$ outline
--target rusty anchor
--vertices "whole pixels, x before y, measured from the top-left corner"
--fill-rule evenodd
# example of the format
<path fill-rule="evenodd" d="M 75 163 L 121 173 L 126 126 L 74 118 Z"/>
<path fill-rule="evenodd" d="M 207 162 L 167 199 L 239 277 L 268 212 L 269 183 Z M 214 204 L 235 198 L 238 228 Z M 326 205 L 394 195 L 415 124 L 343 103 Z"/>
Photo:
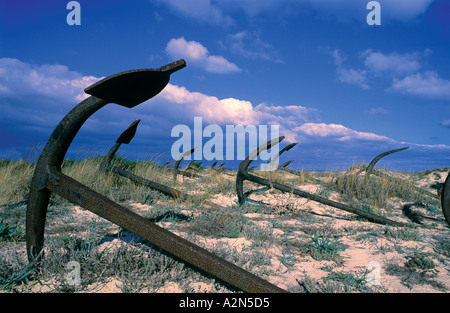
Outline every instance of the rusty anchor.
<path fill-rule="evenodd" d="M 396 149 L 384 152 L 376 156 L 369 164 L 366 169 L 366 171 L 365 178 L 367 179 L 369 175 L 370 175 L 373 171 L 375 175 L 379 176 L 381 174 L 377 171 L 374 172 L 374 167 L 377 162 L 382 158 L 388 155 L 401 151 L 408 149 L 410 147 L 404 147 L 402 148 Z"/>
<path fill-rule="evenodd" d="M 219 161 L 217 161 L 213 162 L 210 166 L 209 169 L 214 170 L 216 165 L 218 162 Z"/>
<path fill-rule="evenodd" d="M 196 164 L 196 161 L 194 160 L 192 160 L 185 169 L 184 172 L 186 172 L 190 170 L 194 171 L 198 171 L 199 169 L 194 166 L 193 164 Z M 200 165 L 201 165 L 202 162 L 197 163 Z"/>
<path fill-rule="evenodd" d="M 197 147 L 195 147 L 190 150 L 184 152 L 177 160 L 174 165 L 173 172 L 173 180 L 177 180 L 177 176 L 178 174 L 183 176 L 192 178 L 193 177 L 200 178 L 201 176 L 195 173 L 185 171 L 188 170 L 183 171 L 178 168 L 181 162 L 184 158 L 185 157 L 190 155 L 195 151 Z"/>
<path fill-rule="evenodd" d="M 288 165 L 292 163 L 294 160 L 290 160 L 280 165 L 279 168 L 281 170 L 286 170 Z"/>
<path fill-rule="evenodd" d="M 296 176 L 303 177 L 307 175 L 304 173 L 300 173 L 290 169 L 286 167 L 291 164 L 294 160 L 290 160 L 280 165 L 276 168 L 276 171 L 283 171 L 292 174 Z M 280 157 L 282 153 L 288 151 L 298 144 L 299 143 L 291 143 L 279 151 L 275 158 L 270 162 L 272 163 L 276 162 L 276 159 Z M 307 177 L 312 180 L 313 180 L 317 183 L 321 183 L 321 181 L 312 177 Z M 274 168 L 274 165 L 270 165 L 269 168 Z"/>
<path fill-rule="evenodd" d="M 441 204 L 444 216 L 449 226 L 450 226 L 450 172 L 446 179 L 442 190 L 441 197 Z"/>
<path fill-rule="evenodd" d="M 84 122 L 94 113 L 109 103 L 114 103 L 131 108 L 157 95 L 167 84 L 172 73 L 181 69 L 187 65 L 183 59 L 157 69 L 134 70 L 120 73 L 106 78 L 84 89 L 91 96 L 80 103 L 69 112 L 56 127 L 39 157 L 31 183 L 26 215 L 26 245 L 28 258 L 31 262 L 42 256 L 41 252 L 43 248 L 46 214 L 50 196 L 53 192 L 86 209 L 122 227 L 147 240 L 156 246 L 193 266 L 246 292 L 285 292 L 284 290 L 199 247 L 153 223 L 139 215 L 116 203 L 61 172 L 61 165 L 69 147 Z"/>
<path fill-rule="evenodd" d="M 271 140 L 259 147 L 248 156 L 245 160 L 240 163 L 236 179 L 236 189 L 238 197 L 238 201 L 240 205 L 244 204 L 246 200 L 243 191 L 243 182 L 246 180 L 271 188 L 277 189 L 283 192 L 292 193 L 298 196 L 312 200 L 339 209 L 361 216 L 372 222 L 398 227 L 405 226 L 405 224 L 387 219 L 383 217 L 372 214 L 359 209 L 354 208 L 310 193 L 291 187 L 250 174 L 247 170 L 251 162 L 263 151 L 269 149 L 283 140 L 285 136 L 282 136 Z"/>
<path fill-rule="evenodd" d="M 225 163 L 221 163 L 221 164 L 214 168 L 212 169 L 220 173 L 222 173 L 226 171 L 226 168 L 224 167 Z"/>
<path fill-rule="evenodd" d="M 216 162 L 212 163 L 210 167 L 208 168 L 212 170 L 223 171 L 226 169 L 224 167 L 223 169 L 224 163 L 222 163 L 216 167 L 216 166 L 218 162 L 219 161 L 214 161 Z"/>
<path fill-rule="evenodd" d="M 218 161 L 214 161 L 208 168 L 207 170 L 211 172 L 213 172 L 227 175 L 228 176 L 233 176 L 234 178 L 234 174 L 230 172 L 227 168 L 224 167 L 225 163 L 222 163 L 217 166 Z"/>
<path fill-rule="evenodd" d="M 278 161 L 280 157 L 283 153 L 288 151 L 298 144 L 299 143 L 292 143 L 288 145 L 281 149 L 273 159 L 268 161 L 268 170 L 281 170 L 283 169 L 293 161 L 289 161 L 281 165 L 277 166 L 275 165 L 279 164 Z"/>
<path fill-rule="evenodd" d="M 109 171 L 111 172 L 127 178 L 137 184 L 145 186 L 162 193 L 172 198 L 177 201 L 183 201 L 192 200 L 191 196 L 177 189 L 141 177 L 118 167 L 111 165 L 111 161 L 121 144 L 129 144 L 136 133 L 137 127 L 141 120 L 137 118 L 118 138 L 115 144 L 104 158 L 99 168 L 104 171 Z M 202 204 L 218 209 L 224 209 L 222 206 L 203 199 Z M 161 167 L 165 169 L 168 162 Z M 185 154 L 191 154 L 190 150 Z M 188 172 L 186 176 L 190 176 Z"/>
<path fill-rule="evenodd" d="M 382 158 L 388 155 L 401 151 L 408 149 L 410 148 L 408 147 L 405 147 L 401 148 L 387 151 L 380 154 L 375 157 L 369 164 L 365 170 L 365 175 L 364 179 L 366 183 L 369 179 L 370 175 L 373 174 L 379 177 L 381 177 L 385 176 L 395 181 L 399 181 L 399 179 L 386 174 L 384 174 L 375 168 L 374 167 L 377 162 Z M 439 196 L 439 188 L 438 190 L 438 194 L 435 194 L 429 191 L 419 187 L 415 188 L 425 195 L 436 198 L 440 197 Z M 360 173 L 364 170 L 362 170 L 358 172 Z"/>
<path fill-rule="evenodd" d="M 135 135 L 136 131 L 138 125 L 141 120 L 137 119 L 120 135 L 116 141 L 116 144 L 112 147 L 108 153 L 103 159 L 102 163 L 100 165 L 100 169 L 105 171 L 109 171 L 127 178 L 138 184 L 144 185 L 150 188 L 158 191 L 170 197 L 180 200 L 183 198 L 181 191 L 175 189 L 158 183 L 141 177 L 115 166 L 111 165 L 111 161 L 117 151 L 122 144 L 129 144 Z"/>

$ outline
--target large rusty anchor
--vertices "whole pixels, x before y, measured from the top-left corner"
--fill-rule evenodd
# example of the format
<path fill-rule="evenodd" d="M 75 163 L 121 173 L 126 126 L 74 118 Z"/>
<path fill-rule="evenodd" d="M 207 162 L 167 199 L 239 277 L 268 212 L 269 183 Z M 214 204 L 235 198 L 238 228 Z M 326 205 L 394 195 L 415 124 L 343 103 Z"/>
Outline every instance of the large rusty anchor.
<path fill-rule="evenodd" d="M 238 199 L 240 205 L 244 204 L 246 199 L 243 190 L 243 182 L 246 180 L 271 188 L 277 189 L 283 192 L 292 193 L 298 196 L 305 198 L 352 213 L 356 214 L 363 217 L 372 222 L 394 226 L 406 226 L 402 223 L 393 221 L 377 215 L 358 209 L 309 193 L 295 188 L 291 187 L 251 174 L 247 171 L 250 164 L 262 151 L 267 150 L 274 146 L 283 140 L 284 136 L 281 136 L 265 143 L 252 152 L 245 160 L 240 163 L 236 179 L 236 188 Z"/>
<path fill-rule="evenodd" d="M 131 108 L 157 95 L 167 84 L 172 73 L 181 69 L 187 65 L 183 59 L 157 69 L 148 69 L 127 71 L 108 77 L 85 89 L 91 96 L 80 103 L 65 116 L 52 133 L 37 163 L 31 184 L 26 216 L 26 230 L 27 254 L 30 261 L 40 257 L 44 242 L 45 223 L 47 209 L 51 193 L 53 192 L 143 238 L 165 251 L 203 271 L 244 291 L 251 292 L 285 292 L 282 289 L 201 248 L 153 223 L 139 215 L 114 202 L 61 172 L 61 165 L 68 149 L 79 129 L 90 116 L 110 102 Z"/>

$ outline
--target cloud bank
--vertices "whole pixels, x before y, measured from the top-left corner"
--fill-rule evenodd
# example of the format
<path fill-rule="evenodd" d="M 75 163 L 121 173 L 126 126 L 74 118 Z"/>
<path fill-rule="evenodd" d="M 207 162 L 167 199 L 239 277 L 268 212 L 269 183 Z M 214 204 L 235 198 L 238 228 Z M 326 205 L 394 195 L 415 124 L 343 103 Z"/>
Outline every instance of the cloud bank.
<path fill-rule="evenodd" d="M 422 74 L 420 72 L 406 76 L 400 79 L 394 78 L 394 80 L 391 89 L 398 92 L 411 95 L 414 95 L 426 98 L 438 100 L 450 100 L 450 80 L 447 80 L 440 78 L 438 73 L 434 71 L 427 71 Z"/>
<path fill-rule="evenodd" d="M 418 96 L 424 99 L 435 100 L 450 100 L 450 80 L 444 79 L 434 70 L 424 70 L 423 59 L 433 53 L 428 49 L 422 52 L 402 53 L 393 52 L 389 53 L 385 53 L 368 49 L 362 52 L 358 56 L 359 62 L 350 62 L 340 49 L 324 49 L 332 58 L 336 67 L 337 78 L 339 82 L 358 86 L 363 89 L 371 89 L 375 81 L 382 80 L 384 84 L 387 84 L 385 90 L 413 96 Z M 356 67 L 355 64 L 361 64 L 363 67 Z"/>
<path fill-rule="evenodd" d="M 274 46 L 268 43 L 261 39 L 260 33 L 256 31 L 241 31 L 234 34 L 228 35 L 226 39 L 220 42 L 223 48 L 229 50 L 233 53 L 242 57 L 252 60 L 258 60 L 271 61 L 277 63 L 284 63 L 278 55 L 278 52 Z"/>
<path fill-rule="evenodd" d="M 194 117 L 202 117 L 204 124 L 231 125 L 280 125 L 280 135 L 286 136 L 285 142 L 300 142 L 292 152 L 297 156 L 304 159 L 301 166 L 322 167 L 331 162 L 330 166 L 340 164 L 348 165 L 356 159 L 363 160 L 372 157 L 381 151 L 396 148 L 405 144 L 382 135 L 352 129 L 344 125 L 320 122 L 319 112 L 314 108 L 298 105 L 284 106 L 262 103 L 255 105 L 250 101 L 230 97 L 222 99 L 190 90 L 183 86 L 169 84 L 160 94 L 131 110 L 114 104 L 109 105 L 93 115 L 86 123 L 76 138 L 75 148 L 85 146 L 89 149 L 97 149 L 101 155 L 109 149 L 123 130 L 138 117 L 142 120 L 131 149 L 135 156 L 142 155 L 145 151 L 159 149 L 163 152 L 170 152 L 170 147 L 176 139 L 170 137 L 171 129 L 178 124 L 192 125 Z M 31 146 L 43 145 L 57 124 L 78 102 L 86 97 L 83 91 L 85 87 L 101 79 L 72 71 L 61 65 L 32 65 L 16 59 L 2 58 L 0 64 L 0 105 L 3 113 L 0 117 L 1 126 L 0 157 L 5 157 L 14 149 L 24 151 Z M 409 144 L 412 150 L 432 158 L 434 154 L 448 154 L 450 148 L 444 145 L 428 146 Z"/>

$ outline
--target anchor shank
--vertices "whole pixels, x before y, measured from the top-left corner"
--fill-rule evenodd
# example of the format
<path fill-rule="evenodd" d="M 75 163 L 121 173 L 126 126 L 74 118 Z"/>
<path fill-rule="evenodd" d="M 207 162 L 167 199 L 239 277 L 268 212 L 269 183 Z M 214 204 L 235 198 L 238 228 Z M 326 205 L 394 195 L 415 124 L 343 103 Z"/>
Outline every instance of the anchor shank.
<path fill-rule="evenodd" d="M 173 198 L 181 200 L 183 199 L 183 195 L 180 191 L 158 183 L 149 180 L 141 177 L 129 172 L 117 167 L 109 165 L 108 170 L 131 180 L 136 183 L 144 185 L 148 187 L 159 191 L 164 194 Z"/>
<path fill-rule="evenodd" d="M 258 293 L 277 292 L 275 293 L 285 292 L 284 290 L 254 275 L 194 244 L 164 229 L 135 213 L 112 201 L 68 176 L 67 176 L 56 170 L 51 170 L 49 185 L 50 190 L 62 196 L 72 202 L 120 226 L 149 241 L 153 244 L 184 261 L 246 292 Z"/>
<path fill-rule="evenodd" d="M 37 163 L 30 187 L 26 218 L 26 227 L 27 249 L 28 259 L 34 259 L 40 252 L 43 245 L 45 224 L 47 208 L 51 192 L 47 189 L 48 179 L 48 168 L 51 166 L 60 169 L 65 155 L 72 141 L 85 121 L 98 110 L 108 103 L 104 100 L 91 96 L 83 101 L 70 111 L 60 122 L 53 132 L 43 150 Z"/>
<path fill-rule="evenodd" d="M 295 188 L 286 186 L 251 174 L 247 173 L 245 179 L 249 180 L 256 183 L 277 189 L 284 192 L 292 193 L 298 196 L 312 200 L 327 205 L 349 212 L 362 216 L 370 221 L 382 224 L 394 226 L 404 226 L 403 224 L 363 211 L 319 196 L 312 194 L 306 192 Z"/>

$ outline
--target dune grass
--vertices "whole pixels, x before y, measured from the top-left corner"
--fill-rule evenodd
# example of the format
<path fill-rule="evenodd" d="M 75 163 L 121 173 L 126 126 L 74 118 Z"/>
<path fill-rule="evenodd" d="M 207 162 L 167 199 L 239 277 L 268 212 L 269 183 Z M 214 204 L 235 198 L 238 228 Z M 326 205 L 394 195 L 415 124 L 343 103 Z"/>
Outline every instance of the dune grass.
<path fill-rule="evenodd" d="M 294 269 L 297 261 L 309 258 L 313 262 L 333 262 L 323 267 L 330 271 L 320 284 L 307 277 L 290 291 L 336 292 L 355 291 L 360 292 L 375 291 L 364 282 L 364 274 L 340 270 L 346 260 L 342 255 L 348 246 L 340 240 L 351 237 L 354 242 L 378 245 L 380 254 L 394 251 L 415 256 L 416 251 L 403 246 L 404 241 L 425 245 L 429 242 L 419 230 L 387 228 L 384 232 L 374 228 L 359 226 L 335 229 L 321 216 L 308 213 L 307 205 L 292 194 L 284 194 L 276 190 L 261 191 L 274 199 L 271 210 L 253 203 L 238 206 L 236 201 L 219 209 L 204 209 L 201 203 L 216 196 L 235 197 L 235 173 L 226 173 L 197 166 L 196 170 L 203 176 L 198 179 L 180 178 L 174 181 L 170 170 L 152 161 L 131 161 L 115 155 L 112 164 L 140 176 L 179 189 L 192 197 L 186 202 L 176 201 L 144 186 L 137 185 L 127 179 L 100 169 L 101 158 L 95 157 L 75 161 L 63 160 L 62 172 L 116 202 L 136 210 L 130 203 L 147 204 L 150 210 L 140 213 L 151 221 L 162 225 L 177 234 L 254 273 L 266 277 L 274 274 L 274 267 L 289 271 Z M 142 239 L 114 247 L 103 247 L 105 242 L 124 237 L 115 225 L 101 218 L 86 214 L 78 215 L 67 200 L 52 193 L 48 214 L 48 227 L 46 231 L 45 258 L 38 264 L 28 263 L 25 251 L 25 219 L 26 203 L 35 164 L 22 160 L 12 161 L 0 160 L 0 291 L 4 292 L 39 290 L 55 292 L 92 292 L 114 280 L 121 292 L 153 291 L 166 287 L 166 281 L 176 284 L 181 292 L 195 292 L 193 282 L 211 285 L 210 292 L 229 292 L 234 290 L 194 270 L 185 264 L 172 258 Z M 438 201 L 423 194 L 417 187 L 418 179 L 426 175 L 422 173 L 385 173 L 381 177 L 372 175 L 367 180 L 361 171 L 366 165 L 358 165 L 341 172 L 310 172 L 300 171 L 295 176 L 283 171 L 269 172 L 255 171 L 255 174 L 271 180 L 301 188 L 306 185 L 317 185 L 317 194 L 323 197 L 337 197 L 338 201 L 371 210 L 375 213 L 389 214 L 389 210 L 398 210 L 397 202 L 420 203 L 424 211 L 437 216 L 441 215 Z M 83 272 L 80 286 L 68 285 L 66 264 L 72 260 L 79 262 Z M 439 260 L 448 263 L 448 243 L 438 239 L 433 245 L 436 268 Z M 402 267 L 419 267 L 425 261 L 431 264 L 431 257 L 417 257 Z M 302 226 L 291 230 L 282 225 L 287 218 L 302 221 Z M 238 239 L 248 243 L 241 250 L 233 245 Z M 252 214 L 267 216 L 263 223 L 251 218 Z M 268 253 L 272 247 L 279 247 L 277 256 Z M 378 244 L 380 236 L 386 238 L 390 244 Z M 244 185 L 247 190 L 258 187 L 249 182 Z M 329 219 L 336 215 L 330 212 Z"/>

